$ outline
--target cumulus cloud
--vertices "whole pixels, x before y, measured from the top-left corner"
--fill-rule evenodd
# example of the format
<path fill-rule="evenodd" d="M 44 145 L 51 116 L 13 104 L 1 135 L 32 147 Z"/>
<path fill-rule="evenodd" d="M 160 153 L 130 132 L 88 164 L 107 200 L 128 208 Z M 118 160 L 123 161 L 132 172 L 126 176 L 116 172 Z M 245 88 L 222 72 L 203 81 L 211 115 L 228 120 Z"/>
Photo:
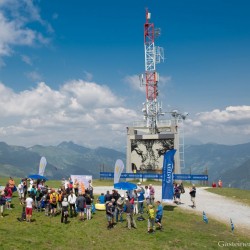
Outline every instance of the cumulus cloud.
<path fill-rule="evenodd" d="M 204 142 L 211 142 L 227 144 L 234 144 L 238 143 L 249 142 L 250 134 L 250 106 L 230 106 L 225 108 L 224 110 L 216 109 L 209 112 L 202 112 L 195 115 L 192 119 L 190 118 L 185 121 L 185 132 L 188 137 L 192 137 L 196 139 L 199 139 Z"/>
<path fill-rule="evenodd" d="M 53 32 L 51 25 L 41 18 L 38 7 L 34 5 L 33 0 L 2 0 L 0 3 L 0 57 L 5 56 L 10 56 L 13 52 L 13 47 L 16 45 L 28 46 L 32 46 L 37 43 L 44 44 L 49 44 L 49 39 L 45 37 L 42 33 L 32 28 L 28 27 L 29 24 L 35 22 L 46 28 L 49 33 Z"/>
<path fill-rule="evenodd" d="M 144 82 L 143 84 L 140 79 L 142 78 L 138 75 L 131 75 L 129 76 L 124 77 L 124 82 L 128 84 L 129 84 L 130 87 L 135 90 L 139 91 L 143 93 L 145 93 L 145 85 L 142 85 L 146 83 Z"/>
<path fill-rule="evenodd" d="M 0 135 L 2 139 L 9 143 L 24 145 L 41 144 L 55 144 L 64 140 L 72 140 L 86 145 L 99 146 L 107 146 L 112 147 L 119 144 L 125 144 L 126 127 L 136 119 L 137 115 L 135 111 L 126 108 L 124 104 L 119 97 L 115 96 L 107 86 L 102 85 L 92 82 L 88 82 L 81 80 L 73 80 L 62 85 L 60 89 L 56 90 L 51 88 L 42 81 L 35 88 L 17 93 L 0 82 L 0 117 L 2 122 L 0 124 Z"/>

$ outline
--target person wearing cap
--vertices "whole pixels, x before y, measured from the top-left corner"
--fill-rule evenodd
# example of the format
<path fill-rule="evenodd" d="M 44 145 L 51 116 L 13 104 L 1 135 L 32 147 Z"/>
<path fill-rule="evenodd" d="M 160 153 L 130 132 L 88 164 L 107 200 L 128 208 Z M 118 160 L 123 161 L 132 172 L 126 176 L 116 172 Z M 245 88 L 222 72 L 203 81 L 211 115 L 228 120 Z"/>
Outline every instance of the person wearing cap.
<path fill-rule="evenodd" d="M 132 227 L 137 228 L 136 222 L 135 222 L 133 214 L 133 204 L 130 203 L 128 198 L 125 198 L 124 212 L 125 212 L 127 216 L 126 217 L 127 221 L 127 225 L 128 229 L 131 229 L 131 226 L 134 226 Z"/>
<path fill-rule="evenodd" d="M 123 215 L 122 217 L 123 211 L 123 207 L 125 199 L 124 198 L 124 194 L 122 194 L 118 199 L 116 203 L 117 203 L 116 209 L 117 207 L 116 216 L 116 222 L 118 222 L 118 216 L 119 218 L 121 223 L 123 220 Z"/>
<path fill-rule="evenodd" d="M 65 197 L 62 202 L 62 209 L 61 218 L 61 222 L 62 224 L 64 220 L 65 224 L 67 223 L 68 214 L 68 210 L 69 204 L 66 197 Z"/>

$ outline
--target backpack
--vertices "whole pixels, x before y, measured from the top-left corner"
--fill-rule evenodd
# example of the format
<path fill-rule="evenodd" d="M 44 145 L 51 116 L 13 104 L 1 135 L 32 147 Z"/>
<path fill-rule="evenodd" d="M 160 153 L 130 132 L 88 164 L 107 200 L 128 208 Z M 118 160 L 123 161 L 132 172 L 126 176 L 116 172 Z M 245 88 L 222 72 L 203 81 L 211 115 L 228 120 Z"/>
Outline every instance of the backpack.
<path fill-rule="evenodd" d="M 56 194 L 53 194 L 52 199 L 52 203 L 56 203 Z"/>

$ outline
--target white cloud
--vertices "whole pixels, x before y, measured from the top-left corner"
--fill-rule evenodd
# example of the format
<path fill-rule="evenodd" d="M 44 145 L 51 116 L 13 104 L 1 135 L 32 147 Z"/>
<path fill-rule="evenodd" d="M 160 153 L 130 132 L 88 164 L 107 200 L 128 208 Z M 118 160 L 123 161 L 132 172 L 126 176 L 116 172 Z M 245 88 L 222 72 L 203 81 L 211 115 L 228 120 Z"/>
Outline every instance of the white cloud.
<path fill-rule="evenodd" d="M 0 132 L 1 140 L 5 141 L 10 144 L 31 146 L 35 144 L 54 145 L 65 140 L 71 140 L 84 145 L 93 147 L 102 146 L 120 149 L 126 147 L 126 127 L 131 125 L 132 122 L 141 119 L 141 113 L 137 114 L 134 110 L 126 108 L 126 104 L 106 86 L 91 82 L 80 80 L 72 80 L 62 85 L 60 89 L 56 90 L 41 82 L 33 89 L 22 91 L 17 93 L 0 82 Z M 210 142 L 225 144 L 235 144 L 249 142 L 250 134 L 250 106 L 229 106 L 222 110 L 216 109 L 209 112 L 204 112 L 194 115 L 190 114 L 185 121 L 185 139 L 191 138 L 205 143 Z"/>
<path fill-rule="evenodd" d="M 53 32 L 53 30 L 49 23 L 42 19 L 40 15 L 38 7 L 34 5 L 33 0 L 10 0 L 6 1 L 2 0 L 0 3 L 0 57 L 5 56 L 9 56 L 12 54 L 14 46 L 18 45 L 25 46 L 32 46 L 37 43 L 42 44 L 48 44 L 50 40 L 41 33 L 36 30 L 29 28 L 28 25 L 33 22 L 38 22 L 42 26 L 46 27 L 48 32 Z"/>
<path fill-rule="evenodd" d="M 146 85 L 142 85 L 146 83 L 145 82 L 144 80 L 144 83 L 143 84 L 142 84 L 141 85 L 140 78 L 142 78 L 138 75 L 130 75 L 132 76 L 128 76 L 124 77 L 124 82 L 130 85 L 131 88 L 135 90 L 139 91 L 143 93 L 145 93 L 145 86 Z"/>
<path fill-rule="evenodd" d="M 92 82 L 86 82 L 82 80 L 73 80 L 66 83 L 58 90 L 52 89 L 43 82 L 39 83 L 36 88 L 16 93 L 11 89 L 0 83 L 0 135 L 3 140 L 11 144 L 27 145 L 40 144 L 56 144 L 64 140 L 71 140 L 86 145 L 111 147 L 125 144 L 126 127 L 136 119 L 137 115 L 134 111 L 126 108 L 119 97 L 115 96 L 107 86 L 102 86 Z"/>
<path fill-rule="evenodd" d="M 231 106 L 227 107 L 223 110 L 216 109 L 209 112 L 203 112 L 196 114 L 194 118 L 190 118 L 185 121 L 185 133 L 187 137 L 197 139 L 204 142 L 212 142 L 224 144 L 233 144 L 249 142 L 250 134 L 250 106 Z"/>

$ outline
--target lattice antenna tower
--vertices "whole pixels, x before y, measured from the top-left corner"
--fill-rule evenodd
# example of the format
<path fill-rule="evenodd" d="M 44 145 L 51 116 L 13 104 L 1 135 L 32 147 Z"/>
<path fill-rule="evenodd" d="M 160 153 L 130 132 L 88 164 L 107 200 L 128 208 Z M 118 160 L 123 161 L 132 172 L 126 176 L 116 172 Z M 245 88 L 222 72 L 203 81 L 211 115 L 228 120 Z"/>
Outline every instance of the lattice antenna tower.
<path fill-rule="evenodd" d="M 165 114 L 162 113 L 162 108 L 159 102 L 157 101 L 158 91 L 159 74 L 156 71 L 156 64 L 157 64 L 164 60 L 164 51 L 162 47 L 155 46 L 155 40 L 160 34 L 160 29 L 154 27 L 154 23 L 150 23 L 151 13 L 148 12 L 148 9 L 146 9 L 146 21 L 144 25 L 144 41 L 145 63 L 145 74 L 140 76 L 141 84 L 146 86 L 146 101 L 143 105 L 143 109 L 142 110 L 144 117 L 146 121 L 146 125 L 149 129 L 150 133 L 153 134 L 157 133 L 157 128 L 160 116 Z"/>

